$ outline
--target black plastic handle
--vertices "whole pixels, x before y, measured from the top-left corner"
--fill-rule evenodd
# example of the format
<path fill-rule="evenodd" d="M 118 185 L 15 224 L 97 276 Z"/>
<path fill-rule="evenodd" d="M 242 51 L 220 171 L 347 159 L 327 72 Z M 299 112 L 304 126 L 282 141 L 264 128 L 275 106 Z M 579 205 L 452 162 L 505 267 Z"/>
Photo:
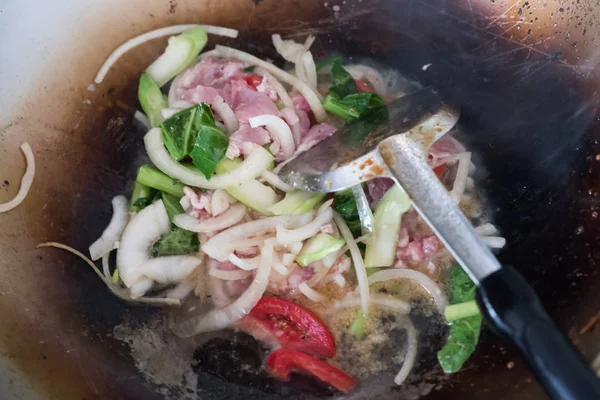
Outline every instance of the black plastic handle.
<path fill-rule="evenodd" d="M 515 270 L 509 267 L 504 268 L 490 275 L 481 281 L 478 294 L 478 302 L 490 325 L 510 341 L 516 345 L 534 373 L 547 392 L 553 399 L 594 400 L 600 399 L 600 380 L 577 351 L 563 335 L 544 310 L 535 292 Z"/>

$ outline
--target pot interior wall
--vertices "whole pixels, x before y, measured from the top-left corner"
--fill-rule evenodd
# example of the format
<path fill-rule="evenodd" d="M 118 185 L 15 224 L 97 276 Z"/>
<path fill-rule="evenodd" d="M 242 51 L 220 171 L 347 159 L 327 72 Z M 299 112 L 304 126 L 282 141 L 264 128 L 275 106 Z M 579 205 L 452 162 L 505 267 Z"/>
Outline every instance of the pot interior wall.
<path fill-rule="evenodd" d="M 336 53 L 353 56 L 353 61 L 368 58 L 401 71 L 406 78 L 439 88 L 448 99 L 461 107 L 460 132 L 476 158 L 478 182 L 489 198 L 489 208 L 509 244 L 499 255 L 502 262 L 519 268 L 538 291 L 546 307 L 566 333 L 579 328 L 597 311 L 600 285 L 595 269 L 597 230 L 593 221 L 597 201 L 594 186 L 597 145 L 594 139 L 596 101 L 590 89 L 596 82 L 593 69 L 574 68 L 569 62 L 574 50 L 561 43 L 541 50 L 520 40 L 500 38 L 507 30 L 499 23 L 490 23 L 496 15 L 530 15 L 533 27 L 545 27 L 554 2 L 544 9 L 495 8 L 485 3 L 458 3 L 442 1 L 405 2 L 361 0 L 327 4 L 321 1 L 285 2 L 251 0 L 215 2 L 172 1 L 159 6 L 142 0 L 123 7 L 118 15 L 107 13 L 95 22 L 95 31 L 108 32 L 105 38 L 91 35 L 71 78 L 59 92 L 73 101 L 64 102 L 60 120 L 49 100 L 58 94 L 56 86 L 39 89 L 1 132 L 2 164 L 0 180 L 10 182 L 0 189 L 0 202 L 15 194 L 21 165 L 15 150 L 25 136 L 36 151 L 39 170 L 31 195 L 20 208 L 1 217 L 0 310 L 6 322 L 0 328 L 0 351 L 12 382 L 0 380 L 0 387 L 15 395 L 33 390 L 63 399 L 106 397 L 127 399 L 196 396 L 185 389 L 196 379 L 199 398 L 297 398 L 331 394 L 323 388 L 309 388 L 310 396 L 301 393 L 310 383 L 300 382 L 290 390 L 263 377 L 241 376 L 238 360 L 256 364 L 255 345 L 243 337 L 231 341 L 211 341 L 212 359 L 189 343 L 173 349 L 174 341 L 144 328 L 144 324 L 159 324 L 162 312 L 142 307 L 131 307 L 110 296 L 96 276 L 77 260 L 55 250 L 33 250 L 36 243 L 53 239 L 83 250 L 98 237 L 110 217 L 110 200 L 115 194 L 128 193 L 137 166 L 145 161 L 141 135 L 132 121 L 139 72 L 163 50 L 164 39 L 128 53 L 94 93 L 85 90 L 106 53 L 125 38 L 157 26 L 195 21 L 240 28 L 239 40 L 211 39 L 210 46 L 220 42 L 275 59 L 269 36 L 274 33 L 301 39 L 310 32 L 317 36 L 315 51 L 319 56 Z M 422 360 L 408 386 L 392 391 L 376 382 L 365 386 L 356 397 L 409 398 L 429 393 L 427 398 L 545 398 L 517 356 L 486 330 L 476 353 L 459 374 L 444 377 L 431 356 Z M 152 343 L 146 354 L 173 353 L 159 367 L 175 371 L 169 388 L 140 373 L 134 364 L 145 357 L 114 337 L 127 337 L 130 329 L 137 329 L 145 344 Z M 573 338 L 591 356 L 598 333 Z M 239 358 L 227 361 L 213 355 L 233 354 Z M 237 384 L 228 383 L 223 377 L 236 375 Z M 135 7 L 146 7 L 144 15 L 134 14 Z"/>

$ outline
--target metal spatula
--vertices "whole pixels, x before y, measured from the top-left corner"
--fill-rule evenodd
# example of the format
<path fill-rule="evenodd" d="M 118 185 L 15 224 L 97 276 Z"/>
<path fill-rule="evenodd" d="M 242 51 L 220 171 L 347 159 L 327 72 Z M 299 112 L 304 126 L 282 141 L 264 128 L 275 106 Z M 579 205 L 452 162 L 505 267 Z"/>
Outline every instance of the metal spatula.
<path fill-rule="evenodd" d="M 410 196 L 416 209 L 471 278 L 478 286 L 477 300 L 490 326 L 514 343 L 550 396 L 555 399 L 600 399 L 600 381 L 547 315 L 533 290 L 514 269 L 501 265 L 475 232 L 470 224 L 433 172 L 424 157 L 430 145 L 454 126 L 460 115 L 445 103 L 435 90 L 427 88 L 403 97 L 388 105 L 389 116 L 388 121 L 369 131 L 363 126 L 351 125 L 342 129 L 312 149 L 300 155 L 281 170 L 280 177 L 298 189 L 309 191 L 332 192 L 348 188 L 375 177 L 386 176 L 393 178 Z"/>

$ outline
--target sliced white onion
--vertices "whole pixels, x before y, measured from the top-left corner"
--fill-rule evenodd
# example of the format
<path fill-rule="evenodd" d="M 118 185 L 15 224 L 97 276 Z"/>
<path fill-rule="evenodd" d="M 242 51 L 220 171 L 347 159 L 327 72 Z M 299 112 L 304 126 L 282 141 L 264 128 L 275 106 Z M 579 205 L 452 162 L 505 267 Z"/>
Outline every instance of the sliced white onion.
<path fill-rule="evenodd" d="M 361 231 L 363 235 L 373 232 L 374 226 L 374 216 L 365 193 L 362 185 L 358 184 L 359 185 L 352 186 L 352 190 L 355 200 L 361 224 Z"/>
<path fill-rule="evenodd" d="M 286 228 L 294 228 L 304 225 L 312 220 L 313 212 L 309 212 L 301 215 L 289 215 L 270 217 L 257 220 L 238 225 L 225 230 L 214 236 L 202 245 L 202 250 L 211 257 L 219 261 L 225 261 L 228 255 L 237 249 L 240 250 L 239 241 L 249 237 L 270 232 L 275 231 L 277 226 L 280 225 Z"/>
<path fill-rule="evenodd" d="M 164 119 L 167 119 L 171 117 L 175 114 L 181 111 L 183 109 L 177 108 L 165 108 L 161 109 L 161 114 Z"/>
<path fill-rule="evenodd" d="M 234 253 L 228 254 L 227 260 L 231 262 L 234 265 L 243 270 L 250 271 L 255 269 L 258 267 L 260 260 L 260 256 L 249 258 L 244 259 L 237 257 Z"/>
<path fill-rule="evenodd" d="M 270 171 L 266 170 L 261 173 L 261 178 L 272 186 L 284 192 L 289 192 L 295 190 L 292 186 L 286 183 L 277 176 L 277 175 Z"/>
<path fill-rule="evenodd" d="M 119 272 L 121 278 L 127 287 L 131 287 L 140 280 L 149 280 L 149 278 L 144 278 L 142 273 L 138 268 L 150 260 L 149 249 L 164 233 L 168 232 L 170 225 L 169 218 L 161 199 L 140 211 L 130 222 L 127 226 L 122 236 L 119 249 L 117 253 L 117 265 Z"/>
<path fill-rule="evenodd" d="M 145 130 L 148 130 L 152 128 L 149 118 L 143 113 L 138 110 L 136 110 L 134 114 L 133 118 L 140 123 Z"/>
<path fill-rule="evenodd" d="M 409 269 L 386 269 L 377 272 L 368 277 L 368 284 L 372 285 L 376 283 L 394 279 L 411 279 L 417 281 L 432 297 L 441 313 L 446 308 L 447 301 L 445 296 L 439 285 L 426 275 L 418 271 Z"/>
<path fill-rule="evenodd" d="M 496 249 L 500 249 L 504 247 L 506 244 L 506 239 L 502 237 L 492 236 L 485 236 L 487 237 L 482 237 L 480 238 L 488 247 Z"/>
<path fill-rule="evenodd" d="M 317 88 L 317 77 L 316 66 L 311 52 L 309 50 L 303 54 L 301 58 L 301 62 L 303 66 L 304 72 L 306 79 L 306 83 L 313 88 Z"/>
<path fill-rule="evenodd" d="M 322 97 L 317 91 L 298 79 L 292 75 L 278 68 L 272 64 L 258 58 L 242 51 L 223 46 L 217 45 L 216 48 L 222 57 L 227 57 L 234 58 L 265 69 L 272 74 L 278 79 L 290 85 L 299 91 L 306 99 L 309 104 L 317 122 L 322 122 L 327 119 L 327 115 L 321 103 Z"/>
<path fill-rule="evenodd" d="M 270 238 L 274 238 L 274 235 L 266 235 L 264 236 L 260 236 L 244 239 L 236 240 L 234 244 L 232 244 L 232 249 L 237 251 L 241 251 L 257 246 L 262 246 L 266 240 Z M 205 243 L 209 239 L 200 242 Z"/>
<path fill-rule="evenodd" d="M 346 281 L 343 275 L 339 274 L 337 274 L 332 277 L 333 281 L 341 288 L 345 287 Z"/>
<path fill-rule="evenodd" d="M 306 297 L 315 302 L 319 302 L 324 301 L 325 297 L 317 291 L 311 288 L 306 282 L 303 282 L 298 285 L 298 288 Z"/>
<path fill-rule="evenodd" d="M 158 128 L 153 128 L 145 135 L 144 139 L 146 150 L 151 160 L 157 168 L 171 177 L 187 185 L 208 189 L 223 189 L 246 182 L 257 177 L 270 166 L 273 160 L 273 156 L 265 149 L 260 146 L 255 146 L 252 152 L 237 168 L 224 174 L 212 176 L 208 181 L 203 174 L 195 172 L 174 161 L 164 146 L 160 129 Z"/>
<path fill-rule="evenodd" d="M 216 268 L 211 268 L 208 273 L 212 276 L 218 279 L 231 281 L 235 281 L 245 279 L 252 275 L 251 271 L 241 269 L 233 270 L 223 270 Z"/>
<path fill-rule="evenodd" d="M 35 160 L 34 155 L 30 146 L 26 141 L 20 147 L 26 159 L 27 164 L 25 173 L 21 179 L 20 187 L 16 196 L 8 202 L 0 204 L 0 213 L 9 211 L 20 205 L 27 195 L 32 185 L 35 174 Z"/>
<path fill-rule="evenodd" d="M 396 385 L 401 385 L 405 380 L 409 374 L 412 369 L 415 362 L 417 353 L 418 345 L 417 336 L 417 332 L 410 318 L 405 318 L 403 325 L 407 333 L 407 348 L 402 367 L 395 377 L 394 381 Z"/>
<path fill-rule="evenodd" d="M 109 253 L 108 253 L 103 256 L 101 261 L 103 269 L 103 272 L 106 277 L 106 278 L 111 279 L 110 269 L 109 262 Z"/>
<path fill-rule="evenodd" d="M 162 305 L 180 305 L 181 303 L 179 299 L 169 298 L 164 298 L 142 297 L 136 299 L 132 299 L 128 291 L 116 285 L 100 271 L 92 261 L 83 254 L 69 246 L 55 242 L 45 242 L 47 243 L 42 243 L 36 246 L 36 248 L 53 247 L 65 250 L 75 255 L 87 263 L 107 286 L 115 296 L 123 300 L 147 304 Z"/>
<path fill-rule="evenodd" d="M 367 316 L 370 294 L 369 289 L 369 285 L 363 258 L 351 232 L 343 218 L 339 214 L 334 213 L 333 218 L 350 251 L 357 278 L 360 297 L 363 314 Z"/>
<path fill-rule="evenodd" d="M 275 77 L 263 68 L 256 68 L 253 72 L 267 79 L 267 82 L 276 92 L 284 106 L 289 108 L 294 109 L 294 104 L 286 89 L 283 86 Z"/>
<path fill-rule="evenodd" d="M 283 40 L 279 34 L 273 34 L 272 37 L 272 41 L 275 48 L 278 53 L 287 61 L 292 63 L 296 63 L 300 60 L 302 55 L 309 50 L 315 39 L 315 36 L 311 35 L 308 36 L 304 44 L 298 43 L 293 40 Z"/>
<path fill-rule="evenodd" d="M 471 161 L 471 152 L 465 152 L 457 155 L 458 161 L 458 166 L 454 183 L 450 195 L 455 201 L 457 203 L 459 203 L 464 193 L 466 182 L 468 175 L 469 165 Z"/>
<path fill-rule="evenodd" d="M 485 223 L 475 228 L 475 231 L 478 235 L 483 236 L 490 236 L 495 234 L 499 232 L 498 231 L 497 229 L 493 224 L 489 223 Z"/>
<path fill-rule="evenodd" d="M 112 198 L 113 215 L 107 227 L 103 232 L 100 238 L 95 241 L 89 248 L 90 255 L 92 260 L 95 261 L 101 258 L 110 252 L 115 247 L 115 243 L 119 240 L 124 231 L 129 219 L 128 202 L 125 196 L 120 195 Z"/>
<path fill-rule="evenodd" d="M 301 242 L 296 242 L 298 243 L 293 243 L 285 245 L 285 246 L 292 254 L 297 255 L 301 250 L 303 246 L 303 243 Z"/>
<path fill-rule="evenodd" d="M 140 272 L 154 281 L 163 284 L 177 283 L 188 277 L 196 268 L 202 264 L 202 258 L 188 255 L 179 255 L 177 256 L 168 256 L 153 258 L 139 267 Z"/>
<path fill-rule="evenodd" d="M 289 230 L 281 226 L 276 227 L 277 232 L 276 237 L 279 244 L 289 244 L 302 241 L 314 236 L 319 232 L 320 227 L 330 221 L 333 216 L 333 210 L 329 207 L 318 213 L 315 219 L 309 223 L 296 229 Z"/>
<path fill-rule="evenodd" d="M 187 281 L 179 282 L 175 287 L 166 292 L 166 297 L 171 298 L 178 299 L 182 300 L 186 298 L 195 288 L 193 284 Z"/>
<path fill-rule="evenodd" d="M 221 214 L 227 210 L 231 204 L 235 203 L 237 200 L 230 195 L 223 189 L 218 189 L 213 192 L 211 199 L 212 216 L 217 216 Z"/>
<path fill-rule="evenodd" d="M 213 109 L 223 121 L 228 133 L 231 134 L 238 130 L 239 124 L 234 112 L 231 108 L 220 95 L 216 95 L 214 99 L 212 105 Z"/>
<path fill-rule="evenodd" d="M 185 196 L 181 198 L 179 202 L 182 207 L 184 211 L 186 211 L 192 207 L 190 199 L 188 196 Z"/>
<path fill-rule="evenodd" d="M 326 256 L 321 260 L 323 263 L 328 269 L 332 267 L 336 262 L 340 255 L 345 253 L 347 250 L 347 246 L 344 246 L 346 250 L 342 251 L 332 252 Z"/>
<path fill-rule="evenodd" d="M 240 320 L 254 308 L 266 290 L 271 269 L 273 253 L 273 248 L 271 244 L 267 242 L 261 250 L 261 260 L 254 279 L 252 283 L 244 293 L 236 300 L 223 309 L 218 310 L 214 310 L 181 323 L 175 325 L 172 329 L 173 333 L 180 337 L 190 337 L 200 333 L 220 330 L 230 326 Z"/>
<path fill-rule="evenodd" d="M 289 275 L 290 271 L 286 266 L 281 263 L 274 263 L 273 266 L 273 270 L 280 274 L 281 276 L 285 276 Z"/>
<path fill-rule="evenodd" d="M 290 253 L 286 253 L 282 255 L 282 264 L 287 267 L 293 263 L 295 258 L 295 254 Z"/>
<path fill-rule="evenodd" d="M 330 267 L 325 266 L 322 260 L 311 263 L 311 265 L 315 272 L 314 274 L 308 282 L 308 285 L 312 287 L 317 287 L 329 273 Z"/>
<path fill-rule="evenodd" d="M 173 217 L 173 223 L 180 228 L 193 232 L 211 232 L 225 229 L 233 225 L 242 220 L 242 219 L 246 213 L 246 207 L 241 204 L 236 204 L 220 215 L 209 219 L 199 220 L 187 214 L 180 214 Z"/>
<path fill-rule="evenodd" d="M 124 43 L 112 52 L 103 64 L 97 74 L 94 81 L 97 85 L 101 83 L 110 69 L 119 58 L 130 50 L 138 46 L 147 42 L 161 37 L 175 35 L 196 27 L 202 27 L 207 33 L 235 38 L 238 36 L 238 30 L 208 25 L 188 24 L 183 25 L 176 25 L 157 29 L 143 34 L 129 40 Z"/>
<path fill-rule="evenodd" d="M 137 299 L 141 297 L 145 294 L 152 289 L 154 282 L 150 279 L 140 279 L 134 284 L 129 289 L 131 299 Z"/>
<path fill-rule="evenodd" d="M 412 307 L 406 302 L 400 299 L 388 295 L 374 294 L 370 298 L 370 304 L 374 304 L 383 307 L 401 314 L 408 314 Z M 333 311 L 341 309 L 341 308 L 356 307 L 361 305 L 361 301 L 360 297 L 350 295 L 345 297 L 345 298 L 334 303 L 333 308 L 332 306 Z"/>
<path fill-rule="evenodd" d="M 281 161 L 286 160 L 294 154 L 295 148 L 295 142 L 290 128 L 282 118 L 272 115 L 264 114 L 249 119 L 250 126 L 253 128 L 264 126 L 270 134 L 274 142 L 271 146 L 271 150 L 274 154 L 279 152 L 279 148 L 282 152 L 281 157 L 275 158 Z"/>

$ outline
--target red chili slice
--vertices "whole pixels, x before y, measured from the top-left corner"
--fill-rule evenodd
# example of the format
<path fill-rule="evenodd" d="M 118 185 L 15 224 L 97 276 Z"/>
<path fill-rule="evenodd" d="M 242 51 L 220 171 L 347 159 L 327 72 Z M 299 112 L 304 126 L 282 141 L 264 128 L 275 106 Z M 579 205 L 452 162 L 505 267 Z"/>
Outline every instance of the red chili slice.
<path fill-rule="evenodd" d="M 445 164 L 443 164 L 433 169 L 434 172 L 438 178 L 439 179 L 441 179 L 444 173 L 447 169 L 447 165 Z"/>
<path fill-rule="evenodd" d="M 268 331 L 279 344 L 284 347 L 326 358 L 334 357 L 336 350 L 336 346 L 333 334 L 321 319 L 311 311 L 291 302 L 280 299 L 263 297 L 251 311 L 249 317 L 262 326 L 263 330 Z"/>
<path fill-rule="evenodd" d="M 293 371 L 312 375 L 322 381 L 343 392 L 347 392 L 357 384 L 357 380 L 353 377 L 340 369 L 331 365 L 312 356 L 289 349 L 279 349 L 271 353 L 267 359 L 266 364 L 267 369 L 275 376 L 280 379 L 287 381 L 290 379 L 290 373 Z"/>
<path fill-rule="evenodd" d="M 243 78 L 249 86 L 250 86 L 255 89 L 262 83 L 263 77 L 258 75 L 249 75 Z"/>
<path fill-rule="evenodd" d="M 358 92 L 376 93 L 373 87 L 369 81 L 361 79 L 360 79 L 355 80 L 355 81 Z"/>

